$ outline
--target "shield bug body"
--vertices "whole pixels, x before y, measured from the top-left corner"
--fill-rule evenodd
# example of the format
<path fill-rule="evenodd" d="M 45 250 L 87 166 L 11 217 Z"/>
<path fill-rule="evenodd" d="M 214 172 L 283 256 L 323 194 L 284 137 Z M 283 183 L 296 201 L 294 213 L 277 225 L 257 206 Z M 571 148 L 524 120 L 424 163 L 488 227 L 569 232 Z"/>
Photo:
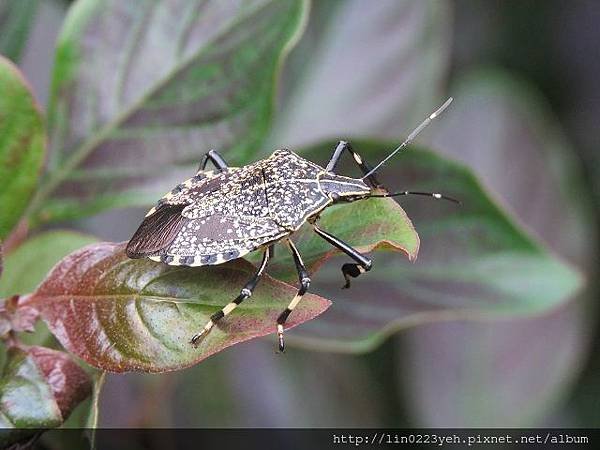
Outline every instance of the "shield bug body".
<path fill-rule="evenodd" d="M 188 266 L 216 265 L 241 257 L 257 249 L 263 252 L 262 260 L 255 273 L 234 300 L 212 315 L 205 327 L 189 341 L 195 345 L 210 331 L 216 322 L 229 314 L 241 303 L 251 295 L 273 254 L 273 244 L 284 239 L 292 254 L 299 277 L 299 291 L 278 318 L 276 326 L 280 351 L 284 350 L 283 334 L 285 322 L 309 287 L 310 277 L 301 257 L 290 236 L 306 222 L 310 223 L 318 235 L 350 257 L 354 262 L 343 264 L 341 269 L 345 280 L 345 288 L 350 287 L 350 279 L 370 270 L 372 266 L 371 260 L 338 238 L 319 228 L 317 224 L 319 214 L 330 205 L 341 202 L 349 202 L 372 197 L 385 197 L 414 194 L 454 200 L 436 193 L 414 192 L 409 191 L 389 193 L 378 182 L 375 173 L 387 160 L 411 142 L 414 137 L 450 103 L 451 98 L 414 130 L 404 142 L 373 169 L 344 140 L 338 143 L 328 164 L 324 168 L 285 149 L 276 150 L 267 158 L 246 166 L 237 168 L 228 167 L 223 158 L 214 150 L 209 151 L 205 156 L 196 175 L 182 183 L 167 194 L 148 213 L 126 248 L 127 255 L 132 258 L 146 257 L 169 265 Z M 363 178 L 351 178 L 333 173 L 343 152 L 349 152 L 363 173 Z M 206 171 L 206 164 L 211 161 L 217 170 Z"/>

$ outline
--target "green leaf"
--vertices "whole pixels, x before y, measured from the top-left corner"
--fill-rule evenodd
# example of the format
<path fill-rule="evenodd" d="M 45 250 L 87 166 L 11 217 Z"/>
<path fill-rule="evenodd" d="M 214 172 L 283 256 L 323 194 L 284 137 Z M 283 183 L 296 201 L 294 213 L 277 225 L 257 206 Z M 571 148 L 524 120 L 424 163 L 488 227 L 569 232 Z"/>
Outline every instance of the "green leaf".
<path fill-rule="evenodd" d="M 0 426 L 5 429 L 0 435 L 0 444 L 6 446 L 11 443 L 23 440 L 45 428 L 53 428 L 59 426 L 70 414 L 73 409 L 91 393 L 91 382 L 86 372 L 73 361 L 70 356 L 63 352 L 43 347 L 33 346 L 24 348 L 13 347 L 8 350 L 7 362 L 0 380 Z"/>
<path fill-rule="evenodd" d="M 448 3 L 432 0 L 380 0 L 366 7 L 362 0 L 345 0 L 340 2 L 317 2 L 311 14 L 307 31 L 290 57 L 290 67 L 284 73 L 284 80 L 296 81 L 292 91 L 282 104 L 270 142 L 275 146 L 288 145 L 296 148 L 318 142 L 323 139 L 350 139 L 354 137 L 375 136 L 379 138 L 397 138 L 405 129 L 403 124 L 418 123 L 440 99 L 450 42 L 449 12 Z"/>
<path fill-rule="evenodd" d="M 157 198 L 174 184 L 194 174 L 203 153 L 214 147 L 238 160 L 255 152 L 271 121 L 275 83 L 283 57 L 292 46 L 302 27 L 307 5 L 303 0 L 208 1 L 198 0 L 189 1 L 165 0 L 149 2 L 83 0 L 74 4 L 68 15 L 59 40 L 53 77 L 52 96 L 49 119 L 53 152 L 48 179 L 34 205 L 37 212 L 45 206 L 43 200 L 61 186 L 54 197 L 62 201 L 79 200 L 83 206 L 80 214 L 91 212 L 87 202 L 92 202 L 96 211 L 113 204 L 107 200 L 117 195 L 119 206 L 146 205 L 149 197 Z M 42 220 L 54 220 L 56 213 L 45 208 Z M 106 201 L 94 203 L 99 194 Z"/>
<path fill-rule="evenodd" d="M 25 294 L 33 291 L 57 262 L 66 255 L 84 246 L 97 241 L 94 237 L 71 231 L 57 230 L 39 234 L 27 240 L 18 248 L 6 256 L 5 265 L 5 275 L 0 281 L 0 298 L 20 294 Z"/>
<path fill-rule="evenodd" d="M 468 319 L 523 317 L 541 313 L 561 305 L 577 292 L 583 282 L 579 273 L 525 233 L 490 197 L 474 175 L 465 167 L 426 151 L 413 149 L 387 164 L 380 174 L 380 179 L 388 189 L 442 192 L 462 201 L 463 206 L 421 197 L 413 198 L 401 197 L 401 203 L 411 217 L 421 240 L 419 257 L 414 264 L 375 253 L 372 270 L 353 283 L 353 288 L 347 291 L 339 291 L 342 280 L 338 264 L 328 263 L 313 281 L 311 288 L 323 290 L 323 295 L 334 300 L 335 306 L 320 320 L 309 323 L 298 331 L 297 343 L 314 348 L 342 351 L 364 351 L 374 348 L 387 336 L 402 328 L 444 319 L 470 318 Z M 342 215 L 343 207 L 323 214 L 329 232 L 342 235 L 352 222 L 368 224 L 375 228 L 382 222 L 381 216 L 369 217 L 350 204 Z M 364 156 L 393 148 L 394 144 L 354 141 L 354 149 Z M 306 155 L 316 160 L 331 150 L 331 144 L 325 144 L 306 151 Z M 348 244 L 361 243 L 355 238 L 348 238 Z M 299 248 L 302 254 L 304 248 L 301 241 Z"/>
<path fill-rule="evenodd" d="M 27 40 L 30 28 L 36 13 L 39 2 L 38 0 L 3 0 L 0 4 L 0 30 L 3 30 L 0 34 L 0 53 L 14 61 L 18 61 Z"/>
<path fill-rule="evenodd" d="M 323 213 L 319 222 L 319 227 L 328 231 L 335 231 L 335 235 L 347 242 L 351 242 L 353 247 L 362 252 L 366 253 L 378 250 L 391 250 L 404 252 L 410 261 L 416 260 L 419 247 L 419 237 L 404 210 L 395 202 L 391 199 L 378 198 L 365 201 L 360 201 L 352 204 L 332 206 Z M 314 273 L 329 259 L 340 252 L 314 233 L 312 227 L 307 225 L 302 228 L 294 237 L 294 241 L 302 250 L 302 258 L 310 272 Z M 276 278 L 295 283 L 298 277 L 290 251 L 280 251 L 275 260 L 269 267 L 269 273 Z"/>
<path fill-rule="evenodd" d="M 26 349 L 27 353 L 32 357 L 37 366 L 44 376 L 53 393 L 53 397 L 61 413 L 63 421 L 68 418 L 72 410 L 92 393 L 92 383 L 88 374 L 67 354 L 63 352 L 39 346 L 31 346 Z"/>
<path fill-rule="evenodd" d="M 124 244 L 101 243 L 88 246 L 64 258 L 53 270 L 30 298 L 26 305 L 38 308 L 44 320 L 63 346 L 95 367 L 111 372 L 138 371 L 157 372 L 180 369 L 194 364 L 231 345 L 275 332 L 276 319 L 296 293 L 297 289 L 265 275 L 251 298 L 217 326 L 194 348 L 189 342 L 191 336 L 202 329 L 212 314 L 235 298 L 256 269 L 249 263 L 240 259 L 223 265 L 194 268 L 175 267 L 146 260 L 131 260 L 124 254 Z M 327 309 L 330 303 L 325 299 L 308 294 L 290 317 L 287 326 L 292 327 L 315 317 Z"/>
<path fill-rule="evenodd" d="M 5 238 L 21 217 L 37 184 L 39 172 L 43 164 L 45 151 L 45 134 L 42 116 L 30 90 L 18 69 L 8 60 L 0 56 L 0 180 L 2 180 L 2 189 L 0 189 L 0 239 Z"/>
<path fill-rule="evenodd" d="M 0 423 L 3 428 L 51 428 L 60 425 L 62 418 L 60 410 L 56 402 L 51 388 L 37 364 L 34 357 L 26 351 L 18 348 L 13 348 L 9 351 L 7 363 L 0 380 Z"/>

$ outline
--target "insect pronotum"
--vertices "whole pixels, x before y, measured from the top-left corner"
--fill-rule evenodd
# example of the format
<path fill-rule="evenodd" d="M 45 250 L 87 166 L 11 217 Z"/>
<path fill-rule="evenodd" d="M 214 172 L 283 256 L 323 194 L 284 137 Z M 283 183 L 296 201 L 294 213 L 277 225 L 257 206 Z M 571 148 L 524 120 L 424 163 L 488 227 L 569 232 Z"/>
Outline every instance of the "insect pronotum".
<path fill-rule="evenodd" d="M 345 280 L 344 288 L 350 287 L 350 280 L 372 269 L 371 259 L 317 225 L 319 214 L 333 204 L 377 197 L 390 197 L 406 195 L 421 195 L 458 202 L 439 193 L 407 191 L 390 193 L 378 182 L 375 174 L 388 160 L 404 148 L 434 119 L 452 102 L 451 97 L 409 134 L 408 138 L 372 169 L 346 141 L 339 141 L 325 169 L 285 149 L 276 150 L 267 158 L 239 168 L 229 167 L 217 151 L 211 150 L 205 155 L 195 176 L 178 185 L 158 201 L 157 205 L 150 210 L 126 247 L 126 253 L 131 258 L 146 257 L 169 265 L 184 266 L 216 265 L 241 257 L 257 249 L 263 252 L 262 260 L 255 273 L 234 300 L 212 315 L 202 330 L 190 338 L 190 343 L 196 346 L 213 327 L 252 294 L 273 255 L 273 245 L 284 240 L 292 254 L 299 280 L 298 292 L 278 318 L 276 324 L 279 350 L 284 351 L 284 324 L 309 287 L 310 276 L 290 236 L 306 222 L 310 223 L 316 233 L 325 240 L 349 256 L 354 262 L 341 265 L 341 270 Z M 335 168 L 344 152 L 349 153 L 363 173 L 362 178 L 353 178 L 335 174 Z M 217 170 L 206 171 L 206 164 L 210 161 Z"/>

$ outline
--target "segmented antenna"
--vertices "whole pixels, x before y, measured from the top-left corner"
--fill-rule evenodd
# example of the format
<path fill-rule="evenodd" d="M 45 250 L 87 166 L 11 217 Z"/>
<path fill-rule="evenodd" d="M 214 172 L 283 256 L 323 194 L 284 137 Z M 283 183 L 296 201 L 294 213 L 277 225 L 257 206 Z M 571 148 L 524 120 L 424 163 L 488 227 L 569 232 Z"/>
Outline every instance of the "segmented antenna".
<path fill-rule="evenodd" d="M 442 105 L 411 132 L 404 142 L 397 147 L 397 148 L 378 164 L 360 179 L 364 179 L 374 173 L 382 166 L 391 158 L 397 153 L 413 141 L 418 134 L 433 120 L 441 114 L 450 104 L 454 99 L 451 97 Z"/>
<path fill-rule="evenodd" d="M 431 192 L 406 191 L 405 191 L 400 192 L 381 194 L 376 194 L 370 195 L 365 198 L 381 198 L 401 196 L 415 195 L 420 196 L 424 196 L 431 197 L 438 200 L 440 199 L 452 202 L 461 205 L 462 203 L 456 199 L 439 193 Z"/>

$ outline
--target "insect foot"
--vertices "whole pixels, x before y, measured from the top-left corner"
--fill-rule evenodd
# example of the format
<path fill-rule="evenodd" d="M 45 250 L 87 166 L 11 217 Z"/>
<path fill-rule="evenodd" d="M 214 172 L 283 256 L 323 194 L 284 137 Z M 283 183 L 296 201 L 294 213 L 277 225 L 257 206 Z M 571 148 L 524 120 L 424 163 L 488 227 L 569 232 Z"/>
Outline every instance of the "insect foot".
<path fill-rule="evenodd" d="M 211 319 L 204 327 L 200 332 L 195 334 L 190 340 L 190 344 L 192 344 L 196 349 L 198 346 L 200 341 L 207 335 L 214 325 L 214 321 Z"/>
<path fill-rule="evenodd" d="M 355 278 L 364 273 L 372 269 L 372 262 L 368 259 L 367 262 L 363 264 L 359 264 L 347 263 L 342 266 L 342 272 L 346 282 L 342 287 L 342 289 L 346 289 L 350 288 L 351 282 L 349 277 Z"/>
<path fill-rule="evenodd" d="M 278 349 L 280 353 L 284 353 L 285 351 L 285 346 L 284 337 L 283 332 L 284 334 L 284 328 L 282 324 L 278 324 L 277 326 L 278 342 Z"/>

